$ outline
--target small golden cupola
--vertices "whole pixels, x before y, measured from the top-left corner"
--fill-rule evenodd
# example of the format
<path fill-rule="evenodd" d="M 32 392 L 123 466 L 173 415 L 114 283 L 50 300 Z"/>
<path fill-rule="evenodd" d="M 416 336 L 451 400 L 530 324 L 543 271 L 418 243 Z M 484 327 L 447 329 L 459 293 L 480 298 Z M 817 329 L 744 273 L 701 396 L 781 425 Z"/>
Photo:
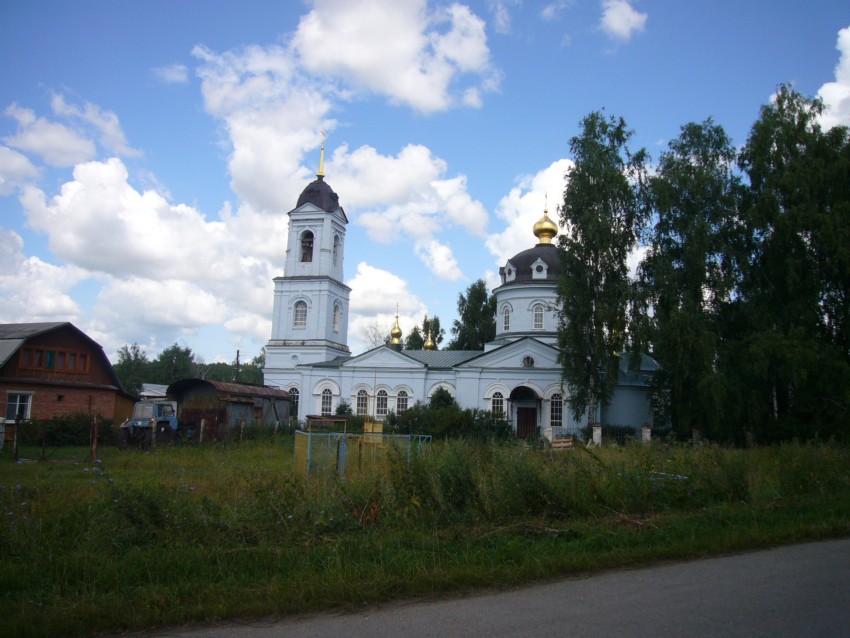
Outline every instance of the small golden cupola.
<path fill-rule="evenodd" d="M 432 337 L 432 333 L 430 328 L 428 332 L 427 338 L 424 344 L 424 350 L 436 350 L 436 345 Z"/>
<path fill-rule="evenodd" d="M 533 225 L 533 233 L 538 239 L 540 244 L 551 244 L 553 239 L 558 233 L 558 226 L 548 216 L 548 196 L 547 194 L 543 216 Z"/>
<path fill-rule="evenodd" d="M 397 306 L 394 325 L 393 326 L 390 333 L 391 339 L 391 344 L 394 346 L 401 346 L 401 341 L 402 331 L 400 328 L 398 320 L 398 306 Z"/>

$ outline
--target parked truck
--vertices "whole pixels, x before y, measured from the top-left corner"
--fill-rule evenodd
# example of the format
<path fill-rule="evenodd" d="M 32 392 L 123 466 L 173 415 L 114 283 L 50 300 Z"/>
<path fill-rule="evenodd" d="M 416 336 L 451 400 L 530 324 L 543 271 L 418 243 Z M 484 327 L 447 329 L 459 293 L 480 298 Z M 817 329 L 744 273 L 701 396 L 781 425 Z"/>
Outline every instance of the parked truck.
<path fill-rule="evenodd" d="M 137 446 L 148 450 L 155 440 L 159 443 L 172 441 L 178 433 L 177 401 L 158 400 L 140 400 L 135 404 L 132 416 L 120 425 L 118 439 L 120 448 L 125 449 L 129 446 Z"/>

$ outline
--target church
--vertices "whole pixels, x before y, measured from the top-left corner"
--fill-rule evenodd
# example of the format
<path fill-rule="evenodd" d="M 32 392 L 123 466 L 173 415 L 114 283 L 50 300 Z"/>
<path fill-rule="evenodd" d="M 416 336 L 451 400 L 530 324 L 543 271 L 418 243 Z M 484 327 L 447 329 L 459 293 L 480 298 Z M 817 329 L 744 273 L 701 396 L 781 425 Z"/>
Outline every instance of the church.
<path fill-rule="evenodd" d="M 538 242 L 509 259 L 500 270 L 501 284 L 491 292 L 497 299 L 496 338 L 481 350 L 465 351 L 436 350 L 430 335 L 422 351 L 402 350 L 398 315 L 388 343 L 353 357 L 347 344 L 350 288 L 342 282 L 347 219 L 338 196 L 324 179 L 324 149 L 323 145 L 316 179 L 303 190 L 289 215 L 289 227 L 283 276 L 275 278 L 271 339 L 266 346 L 265 383 L 288 391 L 292 397 L 291 414 L 303 421 L 309 415 L 332 415 L 343 400 L 358 414 L 382 421 L 390 411 L 400 413 L 419 401 L 426 403 L 439 387 L 448 391 L 462 408 L 476 408 L 503 415 L 512 425 L 518 438 L 567 436 L 588 424 L 587 415 L 576 422 L 566 402 L 568 389 L 562 386 L 557 346 L 556 285 L 561 266 L 554 241 L 558 228 L 545 211 L 531 230 Z M 624 358 L 611 404 L 599 408 L 595 422 L 638 428 L 652 422 L 647 378 L 658 366 L 650 357 L 644 357 L 639 373 L 629 372 Z"/>

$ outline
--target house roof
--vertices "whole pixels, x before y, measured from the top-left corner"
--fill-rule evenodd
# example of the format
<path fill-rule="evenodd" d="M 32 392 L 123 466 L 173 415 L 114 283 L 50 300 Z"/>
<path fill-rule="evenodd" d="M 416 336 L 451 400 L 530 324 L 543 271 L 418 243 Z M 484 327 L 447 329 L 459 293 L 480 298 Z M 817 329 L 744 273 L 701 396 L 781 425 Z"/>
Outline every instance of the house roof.
<path fill-rule="evenodd" d="M 20 323 L 0 324 L 0 366 L 4 365 L 29 339 L 59 329 L 67 327 L 89 342 L 96 356 L 100 356 L 111 379 L 114 386 L 121 392 L 125 392 L 122 385 L 101 345 L 75 326 L 69 322 L 34 322 L 32 323 Z"/>
<path fill-rule="evenodd" d="M 197 387 L 212 386 L 222 400 L 234 400 L 240 398 L 264 398 L 286 400 L 290 398 L 289 392 L 276 388 L 246 384 L 192 378 L 176 381 L 168 386 L 167 392 L 168 396 L 176 396 Z"/>

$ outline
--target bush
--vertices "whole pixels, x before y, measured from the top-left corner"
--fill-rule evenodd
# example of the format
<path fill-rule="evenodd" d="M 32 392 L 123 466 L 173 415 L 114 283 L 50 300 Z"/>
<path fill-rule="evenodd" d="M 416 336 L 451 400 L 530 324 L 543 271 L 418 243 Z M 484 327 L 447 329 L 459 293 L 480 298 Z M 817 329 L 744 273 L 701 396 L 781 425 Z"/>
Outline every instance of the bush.
<path fill-rule="evenodd" d="M 47 420 L 35 420 L 22 423 L 19 428 L 18 435 L 19 445 L 38 447 L 42 445 L 49 447 L 78 446 L 87 446 L 90 442 L 93 415 L 84 413 L 74 413 Z M 115 440 L 111 419 L 100 419 L 98 429 L 98 443 L 103 444 L 114 444 Z"/>

